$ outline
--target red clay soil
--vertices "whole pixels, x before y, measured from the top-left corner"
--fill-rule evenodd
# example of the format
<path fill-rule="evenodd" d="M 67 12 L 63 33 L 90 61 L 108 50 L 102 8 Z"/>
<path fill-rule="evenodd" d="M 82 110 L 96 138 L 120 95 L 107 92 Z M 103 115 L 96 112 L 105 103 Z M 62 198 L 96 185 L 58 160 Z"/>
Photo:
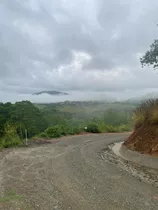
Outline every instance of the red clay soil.
<path fill-rule="evenodd" d="M 158 126 L 156 125 L 145 125 L 147 126 L 143 126 L 138 129 L 135 130 L 128 138 L 124 143 L 125 146 L 130 149 L 133 150 L 137 151 L 141 153 L 156 156 L 158 156 Z"/>

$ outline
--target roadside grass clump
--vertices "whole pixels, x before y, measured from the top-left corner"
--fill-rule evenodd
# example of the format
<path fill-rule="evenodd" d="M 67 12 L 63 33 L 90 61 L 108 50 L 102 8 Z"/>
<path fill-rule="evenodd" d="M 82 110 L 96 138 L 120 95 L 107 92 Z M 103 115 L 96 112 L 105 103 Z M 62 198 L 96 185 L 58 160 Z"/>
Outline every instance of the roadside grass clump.
<path fill-rule="evenodd" d="M 4 131 L 4 135 L 1 137 L 0 142 L 0 148 L 7 148 L 14 147 L 20 145 L 24 144 L 23 143 L 20 138 L 18 134 L 17 135 L 17 131 L 16 128 L 12 125 L 8 123 L 5 126 Z"/>
<path fill-rule="evenodd" d="M 150 99 L 144 102 L 138 107 L 134 110 L 133 114 L 133 118 L 135 130 L 139 128 L 145 124 L 149 124 L 150 125 L 154 124 L 158 124 L 158 99 Z"/>
<path fill-rule="evenodd" d="M 116 126 L 112 125 L 106 125 L 105 123 L 104 127 L 105 128 L 101 130 L 104 130 L 105 133 L 113 133 L 126 132 L 131 130 L 131 127 L 127 125 L 124 125 L 124 124 Z"/>
<path fill-rule="evenodd" d="M 13 190 L 9 190 L 6 196 L 0 197 L 0 203 L 3 203 L 8 202 L 14 200 L 20 200 L 24 199 L 24 196 L 20 195 L 17 195 L 15 191 Z"/>

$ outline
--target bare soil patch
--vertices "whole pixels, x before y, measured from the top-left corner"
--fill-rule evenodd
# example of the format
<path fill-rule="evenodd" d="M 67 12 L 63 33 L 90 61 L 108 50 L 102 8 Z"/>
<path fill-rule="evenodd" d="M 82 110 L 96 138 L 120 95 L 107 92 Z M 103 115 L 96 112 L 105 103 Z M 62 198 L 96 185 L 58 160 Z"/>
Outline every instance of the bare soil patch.
<path fill-rule="evenodd" d="M 158 158 L 158 126 L 156 125 L 144 125 L 134 131 L 128 138 L 124 143 L 125 146 L 130 149 L 133 150 L 140 152 L 144 154 L 155 156 L 157 156 Z"/>

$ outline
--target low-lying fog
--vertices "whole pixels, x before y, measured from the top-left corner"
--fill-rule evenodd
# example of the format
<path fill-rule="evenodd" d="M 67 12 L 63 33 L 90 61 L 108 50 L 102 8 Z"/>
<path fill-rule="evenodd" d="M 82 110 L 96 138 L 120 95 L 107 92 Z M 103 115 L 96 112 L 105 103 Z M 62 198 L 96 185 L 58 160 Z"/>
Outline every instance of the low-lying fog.
<path fill-rule="evenodd" d="M 70 95 L 53 95 L 45 94 L 37 95 L 27 94 L 15 93 L 9 92 L 11 93 L 0 91 L 0 102 L 13 102 L 13 103 L 17 101 L 28 100 L 34 103 L 49 103 L 67 101 L 78 101 L 97 100 L 111 101 L 122 100 L 126 100 L 131 98 L 133 99 L 140 98 L 156 97 L 158 92 L 158 91 L 153 90 L 149 89 L 151 90 L 141 91 L 142 90 L 135 91 L 127 90 L 123 92 L 119 91 L 113 92 L 97 92 L 87 91 L 83 92 L 79 91 L 70 91 L 72 92 L 66 91 L 62 91 L 67 93 Z"/>

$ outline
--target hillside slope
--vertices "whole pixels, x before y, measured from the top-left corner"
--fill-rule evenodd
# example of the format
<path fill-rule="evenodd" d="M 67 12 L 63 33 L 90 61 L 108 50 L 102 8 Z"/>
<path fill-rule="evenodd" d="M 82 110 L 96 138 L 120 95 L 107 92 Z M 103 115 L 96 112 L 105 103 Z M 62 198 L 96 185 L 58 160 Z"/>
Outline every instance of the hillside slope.
<path fill-rule="evenodd" d="M 135 126 L 134 131 L 130 137 L 124 142 L 124 145 L 128 148 L 132 150 L 135 150 L 142 153 L 150 155 L 154 155 L 158 156 L 158 99 L 151 99 L 145 102 L 144 102 L 137 108 L 136 109 L 133 114 L 133 118 L 135 122 Z"/>

